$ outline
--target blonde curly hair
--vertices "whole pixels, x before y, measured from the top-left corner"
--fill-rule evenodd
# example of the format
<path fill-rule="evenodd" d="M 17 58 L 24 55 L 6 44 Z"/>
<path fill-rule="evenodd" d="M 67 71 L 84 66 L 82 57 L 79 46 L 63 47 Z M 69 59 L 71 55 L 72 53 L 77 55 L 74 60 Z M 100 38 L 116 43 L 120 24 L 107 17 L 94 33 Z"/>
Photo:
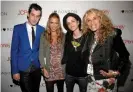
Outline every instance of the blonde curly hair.
<path fill-rule="evenodd" d="M 101 10 L 100 10 L 93 8 L 91 9 L 90 9 L 84 14 L 83 19 L 83 23 L 82 28 L 84 33 L 89 32 L 87 31 L 91 31 L 88 26 L 87 23 L 87 18 L 89 15 L 90 14 L 96 14 L 96 17 L 97 15 L 100 19 L 101 26 L 100 29 L 100 37 L 98 37 L 98 39 L 99 43 L 103 44 L 106 38 L 112 33 L 113 29 L 113 25 L 111 21 L 107 15 Z"/>

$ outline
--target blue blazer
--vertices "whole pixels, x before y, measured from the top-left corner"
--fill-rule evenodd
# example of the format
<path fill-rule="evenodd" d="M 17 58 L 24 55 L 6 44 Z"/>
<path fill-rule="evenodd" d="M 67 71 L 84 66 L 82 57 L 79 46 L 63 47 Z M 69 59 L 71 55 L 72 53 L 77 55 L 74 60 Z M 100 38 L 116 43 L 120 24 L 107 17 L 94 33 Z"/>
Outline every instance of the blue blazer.
<path fill-rule="evenodd" d="M 42 26 L 38 25 L 36 27 L 36 35 L 35 40 L 33 44 L 33 48 L 31 49 L 28 36 L 26 25 L 26 23 L 22 24 L 16 25 L 14 27 L 12 39 L 11 50 L 11 73 L 14 74 L 19 73 L 19 71 L 25 71 L 27 68 L 28 70 L 28 68 L 31 63 L 32 60 L 33 62 L 36 66 L 37 67 L 39 68 L 40 67 L 39 58 L 39 52 L 40 38 L 41 34 L 44 30 L 44 28 Z"/>

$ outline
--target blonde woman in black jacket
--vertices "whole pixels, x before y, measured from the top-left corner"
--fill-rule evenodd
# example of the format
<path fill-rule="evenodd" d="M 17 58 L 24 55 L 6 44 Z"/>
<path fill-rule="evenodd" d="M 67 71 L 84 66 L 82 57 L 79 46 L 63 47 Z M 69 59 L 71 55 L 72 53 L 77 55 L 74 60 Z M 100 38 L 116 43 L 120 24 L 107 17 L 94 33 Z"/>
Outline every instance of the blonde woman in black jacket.
<path fill-rule="evenodd" d="M 89 91 L 87 92 L 116 92 L 116 88 L 117 76 L 121 75 L 122 73 L 121 69 L 122 65 L 122 64 L 121 61 L 125 61 L 125 64 L 128 63 L 129 59 L 129 53 L 126 48 L 125 45 L 122 40 L 121 35 L 121 30 L 113 28 L 113 25 L 111 21 L 108 17 L 102 10 L 94 9 L 89 9 L 85 14 L 83 18 L 83 25 L 84 31 L 87 35 L 88 33 L 88 37 L 86 45 L 87 46 L 89 50 L 88 51 L 89 54 L 88 59 L 89 60 L 88 65 L 87 73 L 91 76 L 92 81 L 89 84 Z M 117 54 L 119 55 L 119 59 L 120 61 L 118 61 L 118 57 Z M 116 62 L 117 60 L 118 62 Z"/>

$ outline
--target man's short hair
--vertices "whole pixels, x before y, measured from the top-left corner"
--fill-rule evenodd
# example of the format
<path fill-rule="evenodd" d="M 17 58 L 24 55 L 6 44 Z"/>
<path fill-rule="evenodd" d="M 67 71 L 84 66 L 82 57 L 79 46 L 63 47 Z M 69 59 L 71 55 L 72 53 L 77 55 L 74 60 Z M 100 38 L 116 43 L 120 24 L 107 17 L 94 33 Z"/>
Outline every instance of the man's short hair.
<path fill-rule="evenodd" d="M 29 7 L 28 13 L 30 14 L 32 9 L 39 10 L 41 12 L 40 16 L 42 16 L 42 10 L 41 6 L 36 3 L 32 3 Z"/>

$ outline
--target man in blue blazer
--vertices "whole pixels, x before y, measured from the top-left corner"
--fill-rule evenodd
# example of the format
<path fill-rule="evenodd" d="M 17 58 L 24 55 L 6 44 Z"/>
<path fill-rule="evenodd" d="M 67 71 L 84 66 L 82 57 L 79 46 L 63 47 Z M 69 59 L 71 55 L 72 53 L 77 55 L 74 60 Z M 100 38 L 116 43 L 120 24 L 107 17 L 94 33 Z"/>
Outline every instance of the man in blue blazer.
<path fill-rule="evenodd" d="M 42 13 L 42 8 L 37 4 L 34 3 L 30 5 L 27 16 L 28 21 L 23 24 L 19 24 L 14 26 L 13 34 L 12 38 L 11 51 L 11 71 L 13 80 L 19 81 L 22 92 L 39 92 L 39 88 L 41 79 L 41 72 L 39 60 L 39 50 L 40 38 L 41 34 L 44 30 L 44 28 L 42 26 L 38 25 L 38 23 L 41 17 Z"/>

